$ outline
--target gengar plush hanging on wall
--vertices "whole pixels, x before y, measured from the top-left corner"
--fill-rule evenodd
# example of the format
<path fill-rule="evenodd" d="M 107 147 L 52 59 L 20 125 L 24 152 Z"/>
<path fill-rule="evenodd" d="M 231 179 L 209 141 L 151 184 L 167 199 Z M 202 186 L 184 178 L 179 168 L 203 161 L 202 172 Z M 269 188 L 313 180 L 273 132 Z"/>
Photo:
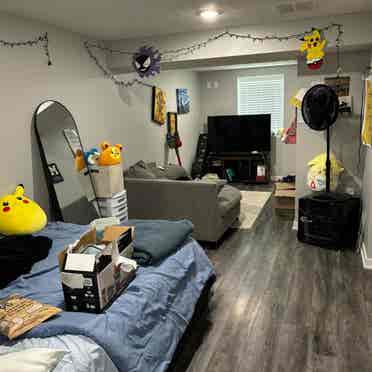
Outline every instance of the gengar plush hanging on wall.
<path fill-rule="evenodd" d="M 152 46 L 142 46 L 133 56 L 132 64 L 135 70 L 141 78 L 154 76 L 160 72 L 160 68 L 161 56 L 160 52 Z"/>

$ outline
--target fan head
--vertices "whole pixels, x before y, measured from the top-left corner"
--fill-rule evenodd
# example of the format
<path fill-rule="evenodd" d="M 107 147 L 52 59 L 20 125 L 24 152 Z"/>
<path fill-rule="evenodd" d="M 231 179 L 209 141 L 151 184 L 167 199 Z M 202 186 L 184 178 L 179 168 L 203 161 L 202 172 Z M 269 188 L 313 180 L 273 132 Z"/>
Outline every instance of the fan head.
<path fill-rule="evenodd" d="M 305 122 L 311 129 L 319 131 L 325 130 L 334 124 L 338 116 L 339 102 L 337 94 L 330 86 L 323 84 L 319 84 L 310 88 L 305 95 L 302 102 L 302 115 Z"/>

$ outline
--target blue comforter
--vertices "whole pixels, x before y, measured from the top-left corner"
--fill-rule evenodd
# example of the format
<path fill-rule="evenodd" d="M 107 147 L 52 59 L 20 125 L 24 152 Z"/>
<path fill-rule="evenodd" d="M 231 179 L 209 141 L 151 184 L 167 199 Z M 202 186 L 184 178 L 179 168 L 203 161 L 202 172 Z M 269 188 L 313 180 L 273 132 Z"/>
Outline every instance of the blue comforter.
<path fill-rule="evenodd" d="M 155 266 L 140 267 L 135 278 L 124 293 L 116 300 L 106 312 L 98 315 L 83 313 L 63 312 L 24 335 L 25 338 L 46 337 L 66 334 L 83 335 L 90 338 L 103 347 L 121 372 L 135 372 L 166 371 L 176 347 L 192 315 L 196 303 L 206 282 L 214 275 L 214 270 L 209 260 L 197 242 L 190 238 L 173 254 Z M 39 301 L 63 308 L 64 301 L 56 255 L 67 244 L 77 239 L 88 227 L 62 223 L 52 223 L 41 234 L 53 238 L 53 245 L 49 255 L 46 259 L 35 264 L 30 274 L 22 276 L 0 292 L 0 298 L 15 292 Z M 146 228 L 137 224 L 136 237 L 146 233 Z M 7 341 L 0 337 L 0 345 Z"/>

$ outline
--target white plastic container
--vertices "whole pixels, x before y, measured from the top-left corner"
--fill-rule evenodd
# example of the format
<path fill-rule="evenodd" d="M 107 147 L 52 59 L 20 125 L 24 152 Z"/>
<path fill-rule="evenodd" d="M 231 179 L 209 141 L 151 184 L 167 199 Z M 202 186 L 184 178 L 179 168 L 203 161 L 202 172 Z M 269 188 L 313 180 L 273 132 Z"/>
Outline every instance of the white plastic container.
<path fill-rule="evenodd" d="M 109 198 L 98 198 L 97 201 L 99 205 L 105 208 L 114 208 L 123 204 L 123 203 L 127 203 L 127 195 L 126 190 L 123 190 L 123 191 L 114 195 L 113 197 Z"/>
<path fill-rule="evenodd" d="M 123 215 L 123 213 L 129 214 L 128 213 L 128 209 L 126 204 L 124 204 L 112 208 L 110 207 L 106 207 L 100 206 L 100 210 L 103 217 L 118 217 Z"/>

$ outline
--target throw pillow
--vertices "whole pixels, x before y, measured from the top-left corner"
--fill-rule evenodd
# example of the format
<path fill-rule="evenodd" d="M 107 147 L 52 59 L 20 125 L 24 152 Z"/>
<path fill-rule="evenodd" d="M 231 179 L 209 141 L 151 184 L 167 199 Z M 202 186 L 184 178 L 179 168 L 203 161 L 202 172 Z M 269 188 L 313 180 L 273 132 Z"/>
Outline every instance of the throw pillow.
<path fill-rule="evenodd" d="M 166 179 L 166 173 L 165 168 L 156 166 L 156 163 L 149 163 L 147 164 L 150 169 L 157 179 Z"/>
<path fill-rule="evenodd" d="M 153 179 L 157 178 L 154 174 L 149 166 L 143 161 L 139 161 L 128 169 L 125 173 L 125 177 L 132 178 L 149 179 Z"/>
<path fill-rule="evenodd" d="M 1 372 L 48 372 L 53 370 L 63 358 L 67 351 L 42 348 L 31 348 L 25 350 L 12 352 L 0 355 Z"/>
<path fill-rule="evenodd" d="M 181 166 L 175 165 L 167 165 L 165 169 L 166 178 L 170 179 L 171 180 L 191 180 L 191 178 L 187 171 Z"/>

